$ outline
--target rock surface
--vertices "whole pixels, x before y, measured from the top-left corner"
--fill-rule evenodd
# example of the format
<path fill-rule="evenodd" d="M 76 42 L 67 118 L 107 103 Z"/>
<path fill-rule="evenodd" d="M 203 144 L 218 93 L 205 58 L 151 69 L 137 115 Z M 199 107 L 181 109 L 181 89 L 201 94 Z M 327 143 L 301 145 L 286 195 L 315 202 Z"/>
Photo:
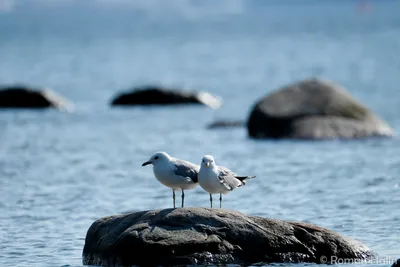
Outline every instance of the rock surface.
<path fill-rule="evenodd" d="M 67 110 L 71 108 L 70 104 L 63 98 L 51 90 L 49 89 L 39 90 L 33 89 L 23 86 L 11 86 L 9 87 L 0 88 L 0 108 L 33 108 L 31 109 L 48 108 L 53 107 L 58 109 Z"/>
<path fill-rule="evenodd" d="M 115 97 L 111 102 L 111 106 L 122 105 L 165 105 L 188 104 L 201 104 L 206 105 L 212 108 L 218 108 L 222 105 L 222 101 L 218 98 L 208 93 L 204 92 L 193 92 L 181 90 L 161 88 L 159 87 L 150 86 L 146 87 L 137 88 L 132 91 L 125 93 L 120 94 Z"/>
<path fill-rule="evenodd" d="M 179 208 L 171 209 L 138 212 L 129 214 L 106 217 L 98 220 L 88 230 L 83 251 L 83 264 L 88 265 L 118 266 L 147 265 L 222 264 L 248 264 L 260 262 L 268 263 L 273 262 L 303 262 L 324 263 L 333 256 L 343 259 L 366 259 L 372 257 L 373 253 L 364 245 L 357 241 L 340 235 L 332 231 L 309 224 L 292 222 L 245 215 L 241 213 L 227 210 L 202 208 Z"/>
<path fill-rule="evenodd" d="M 400 258 L 394 262 L 391 267 L 400 267 Z"/>
<path fill-rule="evenodd" d="M 263 98 L 256 104 L 251 113 L 247 123 L 248 133 L 251 138 L 290 138 L 313 139 L 321 139 L 342 138 L 346 139 L 379 136 L 393 136 L 393 131 L 387 124 L 371 111 L 352 97 L 344 88 L 330 82 L 316 79 L 311 79 L 289 85 Z"/>

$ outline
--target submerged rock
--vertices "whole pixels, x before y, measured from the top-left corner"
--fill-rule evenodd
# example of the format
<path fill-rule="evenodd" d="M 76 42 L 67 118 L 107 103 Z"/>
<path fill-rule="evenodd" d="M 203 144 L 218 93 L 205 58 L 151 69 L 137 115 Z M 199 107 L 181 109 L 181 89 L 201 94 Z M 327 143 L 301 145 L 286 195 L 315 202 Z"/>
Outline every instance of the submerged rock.
<path fill-rule="evenodd" d="M 227 128 L 232 128 L 245 126 L 245 122 L 243 121 L 232 121 L 224 120 L 220 120 L 209 124 L 207 127 L 209 129 Z"/>
<path fill-rule="evenodd" d="M 218 98 L 206 92 L 193 92 L 181 90 L 171 89 L 150 86 L 146 87 L 137 88 L 131 91 L 132 92 L 122 93 L 116 96 L 111 102 L 111 106 L 124 105 L 165 105 L 188 104 L 203 104 L 215 109 L 220 107 L 222 105 L 222 101 Z"/>
<path fill-rule="evenodd" d="M 56 93 L 49 89 L 38 90 L 29 88 L 24 86 L 11 86 L 9 87 L 0 88 L 0 108 L 30 108 L 35 109 L 44 108 L 48 108 L 52 107 L 63 110 L 70 110 L 71 104 L 67 102 L 67 100 L 56 94 Z"/>
<path fill-rule="evenodd" d="M 83 253 L 83 264 L 88 265 L 118 266 L 145 265 L 216 264 L 248 264 L 260 262 L 268 263 L 275 262 L 298 262 L 329 263 L 329 259 L 333 257 L 344 259 L 364 259 L 372 257 L 373 253 L 363 244 L 332 231 L 309 224 L 292 222 L 245 215 L 241 213 L 227 210 L 202 208 L 179 208 L 161 210 L 145 211 L 102 218 L 93 223 L 87 233 Z"/>
<path fill-rule="evenodd" d="M 250 115 L 247 123 L 248 133 L 250 137 L 257 138 L 293 138 L 316 139 L 345 138 L 344 139 L 378 136 L 393 136 L 393 131 L 391 127 L 366 107 L 353 98 L 344 88 L 330 82 L 316 79 L 310 79 L 289 85 L 261 99 L 255 106 Z"/>

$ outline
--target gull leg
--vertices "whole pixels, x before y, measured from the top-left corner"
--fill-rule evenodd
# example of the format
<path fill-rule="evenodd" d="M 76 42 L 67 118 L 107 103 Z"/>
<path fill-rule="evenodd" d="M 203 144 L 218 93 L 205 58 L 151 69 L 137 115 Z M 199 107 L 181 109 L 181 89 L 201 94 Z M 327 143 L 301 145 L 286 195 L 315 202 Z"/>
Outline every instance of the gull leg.
<path fill-rule="evenodd" d="M 210 206 L 212 209 L 212 194 L 210 194 Z"/>
<path fill-rule="evenodd" d="M 173 207 L 176 208 L 175 201 L 176 197 L 175 194 L 175 190 L 171 190 L 173 191 Z"/>
<path fill-rule="evenodd" d="M 184 198 L 185 196 L 183 188 L 182 191 L 182 196 L 181 194 L 182 200 L 182 209 L 184 206 Z"/>
<path fill-rule="evenodd" d="M 220 203 L 220 208 L 222 208 L 222 193 L 220 193 L 220 199 L 219 197 Z"/>

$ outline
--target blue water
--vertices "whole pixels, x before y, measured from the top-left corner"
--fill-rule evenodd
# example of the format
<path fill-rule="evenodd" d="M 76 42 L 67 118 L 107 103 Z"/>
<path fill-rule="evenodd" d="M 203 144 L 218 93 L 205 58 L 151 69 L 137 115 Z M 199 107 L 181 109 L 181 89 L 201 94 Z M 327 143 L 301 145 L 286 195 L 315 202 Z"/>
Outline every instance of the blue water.
<path fill-rule="evenodd" d="M 371 1 L 370 9 L 360 10 L 355 1 L 224 1 L 218 4 L 208 1 L 196 4 L 186 1 L 165 2 L 153 0 L 109 3 L 92 1 L 87 4 L 67 1 L 61 6 L 29 1 L 16 3 L 13 10 L 0 12 L 0 84 L 22 83 L 34 86 L 51 88 L 72 101 L 76 107 L 72 113 L 53 111 L 0 111 L 0 266 L 82 266 L 81 254 L 86 233 L 92 222 L 101 217 L 128 211 L 169 208 L 172 204 L 171 192 L 156 181 L 150 167 L 140 167 L 155 151 L 164 150 L 174 156 L 199 163 L 204 154 L 213 154 L 217 163 L 231 168 L 241 174 L 258 175 L 256 179 L 225 197 L 223 207 L 249 214 L 314 223 L 360 240 L 380 255 L 380 262 L 365 263 L 360 266 L 387 266 L 400 256 L 400 138 L 346 141 L 303 142 L 295 141 L 262 141 L 249 139 L 244 128 L 207 131 L 206 125 L 217 119 L 246 119 L 251 107 L 258 98 L 288 83 L 314 76 L 335 81 L 342 85 L 384 119 L 398 132 L 400 128 L 399 108 L 400 104 L 400 3 L 396 1 Z M 118 92 L 143 84 L 158 84 L 174 87 L 208 91 L 223 98 L 225 104 L 217 110 L 199 106 L 171 107 L 110 108 L 107 103 Z M 199 188 L 186 193 L 186 206 L 209 206 L 208 195 Z"/>

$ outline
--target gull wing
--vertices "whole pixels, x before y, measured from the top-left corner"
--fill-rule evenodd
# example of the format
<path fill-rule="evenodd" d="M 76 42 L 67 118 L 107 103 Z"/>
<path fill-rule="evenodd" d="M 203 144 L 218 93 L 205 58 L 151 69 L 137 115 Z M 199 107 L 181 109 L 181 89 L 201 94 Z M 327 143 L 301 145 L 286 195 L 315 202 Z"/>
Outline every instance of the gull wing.
<path fill-rule="evenodd" d="M 175 175 L 181 176 L 184 177 L 188 177 L 195 183 L 199 182 L 198 181 L 198 175 L 200 168 L 200 166 L 187 161 L 176 159 L 174 163 L 174 167 L 175 167 L 174 171 Z"/>
<path fill-rule="evenodd" d="M 219 166 L 218 168 L 219 172 L 218 173 L 218 177 L 222 185 L 223 184 L 224 185 L 226 189 L 232 191 L 232 190 L 245 184 L 245 183 L 240 180 L 236 178 L 236 173 L 235 173 L 227 168 L 222 166 Z"/>

